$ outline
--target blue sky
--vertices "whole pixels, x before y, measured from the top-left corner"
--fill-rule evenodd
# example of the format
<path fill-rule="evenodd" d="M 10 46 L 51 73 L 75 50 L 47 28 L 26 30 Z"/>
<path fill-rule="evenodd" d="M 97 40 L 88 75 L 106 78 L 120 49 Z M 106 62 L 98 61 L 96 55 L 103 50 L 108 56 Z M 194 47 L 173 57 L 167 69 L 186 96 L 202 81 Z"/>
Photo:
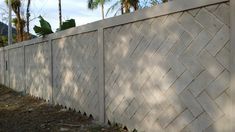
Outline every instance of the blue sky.
<path fill-rule="evenodd" d="M 82 25 L 84 24 L 93 22 L 101 19 L 101 12 L 100 8 L 93 10 L 89 10 L 87 7 L 87 0 L 61 0 L 62 4 L 62 12 L 63 20 L 70 19 L 72 18 L 76 20 L 76 24 L 78 25 Z M 55 31 L 59 24 L 58 19 L 58 0 L 32 0 L 31 8 L 32 10 L 31 18 L 34 18 L 40 15 L 41 15 L 48 21 L 49 21 L 53 28 L 53 31 Z M 31 23 L 31 30 L 33 26 L 39 24 L 38 21 L 38 19 L 34 19 Z M 4 0 L 0 0 L 0 7 L 7 9 L 5 8 L 7 8 L 4 2 Z M 105 5 L 105 11 L 112 3 L 112 2 Z M 0 10 L 0 14 L 2 12 L 1 8 Z M 2 16 L 0 16 L 0 21 L 2 18 Z M 114 15 L 110 14 L 109 17 Z M 26 4 L 25 4 L 23 5 L 26 6 Z M 31 32 L 33 32 L 32 29 Z M 26 3 L 26 0 L 25 1 L 25 2 Z"/>

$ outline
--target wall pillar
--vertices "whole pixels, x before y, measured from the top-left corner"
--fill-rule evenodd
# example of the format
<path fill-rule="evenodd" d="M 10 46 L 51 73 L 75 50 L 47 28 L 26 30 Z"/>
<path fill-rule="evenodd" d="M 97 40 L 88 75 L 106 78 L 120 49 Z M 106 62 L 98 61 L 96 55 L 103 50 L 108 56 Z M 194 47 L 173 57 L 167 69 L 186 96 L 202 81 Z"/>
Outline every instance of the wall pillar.
<path fill-rule="evenodd" d="M 2 68 L 3 72 L 3 83 L 2 81 L 3 85 L 5 85 L 5 77 L 6 79 L 5 74 L 6 66 L 5 65 L 6 61 L 5 63 L 5 49 L 4 46 L 2 52 L 3 50 L 3 70 Z"/>
<path fill-rule="evenodd" d="M 104 69 L 104 41 L 103 28 L 99 28 L 101 29 L 98 29 L 98 62 L 99 84 L 98 94 L 100 110 L 99 108 L 99 122 L 101 123 L 105 123 L 105 87 L 104 76 L 105 78 Z"/>
<path fill-rule="evenodd" d="M 51 80 L 50 81 L 51 95 L 49 102 L 52 104 L 54 104 L 53 95 L 53 54 L 52 43 L 52 39 L 49 39 L 48 43 L 49 41 L 49 49 L 50 55 L 49 53 L 50 57 L 50 60 L 51 64 L 50 62 L 51 69 L 50 67 L 51 74 L 50 72 L 51 75 L 51 79 L 50 77 Z"/>
<path fill-rule="evenodd" d="M 25 45 L 23 45 L 23 74 L 24 80 L 23 85 L 24 83 L 23 87 L 24 85 L 24 90 L 23 91 L 25 95 L 27 90 L 26 83 L 26 62 L 25 49 Z"/>
<path fill-rule="evenodd" d="M 230 0 L 230 30 L 231 28 L 230 32 L 231 48 L 231 66 L 230 64 L 231 72 L 231 94 L 232 102 L 232 106 L 230 114 L 231 120 L 231 131 L 235 131 L 235 123 L 234 125 L 235 119 L 235 111 L 234 113 L 235 107 L 235 0 Z"/>

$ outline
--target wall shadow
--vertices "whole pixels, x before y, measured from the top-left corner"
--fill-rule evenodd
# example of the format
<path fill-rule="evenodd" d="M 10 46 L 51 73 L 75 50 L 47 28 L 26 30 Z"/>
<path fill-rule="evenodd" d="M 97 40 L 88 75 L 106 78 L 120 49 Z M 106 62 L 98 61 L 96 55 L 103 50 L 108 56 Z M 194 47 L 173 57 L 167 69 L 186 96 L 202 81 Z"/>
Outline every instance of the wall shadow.
<path fill-rule="evenodd" d="M 105 75 L 105 102 L 106 120 L 115 123 L 125 124 L 129 130 L 136 129 L 140 131 L 147 131 L 151 132 L 160 131 L 174 132 L 179 131 L 191 132 L 210 131 L 232 131 L 229 127 L 229 111 L 231 108 L 231 99 L 229 84 L 230 75 L 229 60 L 230 51 L 228 14 L 229 5 L 227 2 L 218 4 L 150 19 L 117 26 L 104 29 Z M 40 43 L 25 47 L 26 91 L 32 95 L 49 100 L 53 100 L 54 103 L 62 105 L 93 116 L 98 120 L 99 112 L 98 83 L 98 35 L 97 31 L 89 32 L 52 40 L 52 50 L 53 56 L 51 61 L 50 54 L 50 47 L 49 42 Z M 15 90 L 22 90 L 24 87 L 23 59 L 22 48 L 18 48 L 9 50 L 9 76 L 6 70 L 6 84 Z M 7 53 L 4 58 L 8 58 Z M 51 62 L 53 63 L 52 69 Z"/>
<path fill-rule="evenodd" d="M 25 80 L 26 85 L 26 93 L 28 93 L 36 97 L 42 98 L 46 100 L 52 100 L 52 96 L 51 77 L 51 65 L 50 50 L 50 46 L 49 42 L 42 42 L 44 43 L 39 43 L 32 45 L 26 46 L 25 49 L 25 65 L 26 73 L 25 71 L 26 77 L 25 75 L 26 81 Z"/>
<path fill-rule="evenodd" d="M 76 35 L 54 40 L 52 41 L 53 57 L 53 98 L 56 103 L 63 105 L 69 108 L 75 108 L 76 110 L 87 114 L 87 116 L 92 115 L 97 120 L 99 116 L 99 111 L 98 88 L 98 54 L 97 31 L 93 31 L 95 32 L 90 32 Z"/>
<path fill-rule="evenodd" d="M 16 91 L 21 92 L 25 90 L 24 85 L 24 59 L 24 52 L 22 47 L 18 48 L 8 50 L 9 53 L 8 68 L 9 71 L 5 71 L 9 73 L 9 87 L 15 90 Z"/>
<path fill-rule="evenodd" d="M 162 131 L 172 132 L 183 131 L 189 132 L 210 131 L 232 131 L 229 125 L 229 111 L 231 108 L 230 100 L 229 78 L 230 74 L 229 65 L 229 26 L 226 22 L 228 18 L 222 17 L 222 14 L 227 14 L 228 7 L 227 3 L 224 3 L 201 8 L 177 13 L 109 28 L 104 30 L 105 55 L 105 107 L 107 120 L 113 123 L 118 123 L 126 125 L 131 130 L 136 129 L 140 131 L 147 131 L 151 132 Z"/>

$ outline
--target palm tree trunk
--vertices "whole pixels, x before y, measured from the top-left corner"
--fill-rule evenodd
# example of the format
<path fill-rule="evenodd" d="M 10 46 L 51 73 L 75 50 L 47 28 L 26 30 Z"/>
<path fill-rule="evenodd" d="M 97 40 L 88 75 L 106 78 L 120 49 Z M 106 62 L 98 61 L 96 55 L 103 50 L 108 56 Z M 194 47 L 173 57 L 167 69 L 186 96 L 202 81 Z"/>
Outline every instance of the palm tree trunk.
<path fill-rule="evenodd" d="M 59 8 L 59 24 L 61 28 L 62 22 L 62 17 L 61 4 L 61 0 L 58 0 Z"/>
<path fill-rule="evenodd" d="M 135 4 L 133 6 L 135 11 L 139 9 L 139 4 L 138 6 L 139 0 L 135 0 L 133 4 Z"/>
<path fill-rule="evenodd" d="M 27 6 L 27 10 L 26 13 L 27 11 L 26 16 L 26 20 L 27 28 L 27 32 L 29 35 L 29 24 L 30 12 L 30 8 L 31 0 L 28 0 Z"/>
<path fill-rule="evenodd" d="M 124 14 L 124 10 L 123 7 L 124 9 L 123 2 L 124 1 L 121 1 L 121 14 Z"/>
<path fill-rule="evenodd" d="M 129 1 L 128 0 L 124 0 L 123 5 L 124 9 L 124 13 L 130 13 L 130 5 L 131 5 Z"/>
<path fill-rule="evenodd" d="M 18 34 L 17 36 L 19 37 L 19 42 L 23 41 L 23 27 L 22 23 L 23 23 L 21 18 L 20 11 L 20 7 L 17 7 L 16 18 L 17 18 L 17 22 Z"/>
<path fill-rule="evenodd" d="M 102 17 L 103 21 L 104 19 L 104 4 L 101 4 Z"/>

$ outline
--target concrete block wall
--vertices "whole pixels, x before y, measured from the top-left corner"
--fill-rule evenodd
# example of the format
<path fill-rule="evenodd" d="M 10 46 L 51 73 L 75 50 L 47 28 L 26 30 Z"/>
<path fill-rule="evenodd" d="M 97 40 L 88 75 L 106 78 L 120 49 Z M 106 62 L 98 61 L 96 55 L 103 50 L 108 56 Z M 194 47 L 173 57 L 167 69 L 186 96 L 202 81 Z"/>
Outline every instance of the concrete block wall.
<path fill-rule="evenodd" d="M 53 100 L 55 103 L 63 105 L 81 111 L 82 113 L 86 112 L 87 115 L 93 115 L 94 119 L 98 119 L 99 115 L 99 110 L 98 87 L 98 46 L 97 39 L 98 35 L 96 30 L 92 32 L 90 32 L 58 39 L 52 41 L 53 57 Z"/>
<path fill-rule="evenodd" d="M 52 72 L 51 71 L 51 65 L 50 50 L 50 46 L 49 41 L 45 41 L 45 42 L 35 44 L 26 46 L 24 47 L 25 51 L 25 89 L 26 93 L 28 93 L 31 95 L 42 98 L 48 100 L 52 100 L 52 96 L 51 77 Z"/>
<path fill-rule="evenodd" d="M 24 52 L 22 47 L 18 47 L 18 48 L 8 50 L 8 56 L 9 58 L 8 63 L 9 81 L 9 87 L 17 91 L 23 91 L 25 89 L 24 84 L 24 59 Z"/>
<path fill-rule="evenodd" d="M 130 130 L 136 129 L 140 131 L 153 132 L 157 131 L 178 132 L 194 132 L 206 131 L 219 132 L 223 131 L 230 132 L 235 130 L 232 126 L 232 104 L 234 88 L 232 84 L 233 70 L 235 66 L 231 61 L 235 49 L 231 47 L 235 44 L 230 36 L 233 31 L 234 24 L 230 22 L 232 14 L 229 9 L 234 8 L 227 0 L 176 0 L 151 8 L 89 24 L 28 41 L 13 45 L 0 49 L 0 82 L 17 91 L 24 91 L 31 95 L 45 99 L 55 104 L 60 104 L 92 116 L 101 123 L 120 123 L 126 126 Z"/>
<path fill-rule="evenodd" d="M 106 118 L 111 121 L 125 124 L 132 129 L 152 131 L 204 131 L 228 131 L 228 126 L 223 122 L 229 118 L 229 113 L 227 109 L 227 104 L 221 102 L 228 102 L 231 100 L 229 95 L 230 79 L 229 57 L 230 52 L 229 21 L 228 13 L 229 7 L 228 3 L 221 3 L 210 6 L 185 11 L 137 22 L 109 28 L 104 30 L 105 57 L 105 89 L 106 93 L 105 104 Z M 203 125 L 199 124 L 203 121 Z"/>

